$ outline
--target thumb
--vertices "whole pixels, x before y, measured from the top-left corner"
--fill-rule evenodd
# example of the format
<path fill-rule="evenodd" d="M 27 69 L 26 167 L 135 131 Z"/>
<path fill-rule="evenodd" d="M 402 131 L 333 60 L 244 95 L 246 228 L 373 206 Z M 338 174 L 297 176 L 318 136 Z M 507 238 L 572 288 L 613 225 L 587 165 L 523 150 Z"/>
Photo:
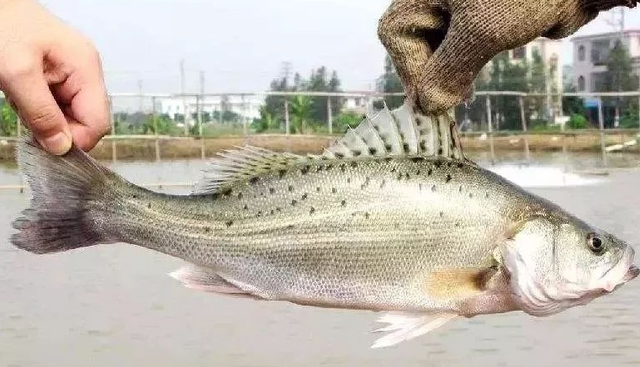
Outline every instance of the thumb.
<path fill-rule="evenodd" d="M 37 72 L 22 73 L 19 77 L 7 79 L 3 85 L 7 96 L 17 108 L 17 112 L 25 124 L 32 131 L 35 138 L 44 148 L 52 154 L 59 155 L 66 154 L 72 145 L 72 137 L 65 117 L 53 96 L 43 75 Z"/>

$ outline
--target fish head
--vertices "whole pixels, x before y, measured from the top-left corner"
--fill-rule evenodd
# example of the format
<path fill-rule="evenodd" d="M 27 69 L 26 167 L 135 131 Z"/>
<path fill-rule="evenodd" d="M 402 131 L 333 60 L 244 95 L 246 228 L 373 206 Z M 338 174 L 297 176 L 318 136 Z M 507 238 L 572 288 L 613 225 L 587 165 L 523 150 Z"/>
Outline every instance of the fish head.
<path fill-rule="evenodd" d="M 543 216 L 536 216 L 519 224 L 517 228 L 501 247 L 502 263 L 509 276 L 511 289 L 515 295 L 515 301 L 524 312 L 537 316 L 545 316 L 557 313 L 571 307 L 587 304 L 596 298 L 612 292 L 624 284 L 638 276 L 640 270 L 633 264 L 635 252 L 630 245 L 608 233 L 593 227 L 577 219 L 569 217 L 556 218 Z"/>

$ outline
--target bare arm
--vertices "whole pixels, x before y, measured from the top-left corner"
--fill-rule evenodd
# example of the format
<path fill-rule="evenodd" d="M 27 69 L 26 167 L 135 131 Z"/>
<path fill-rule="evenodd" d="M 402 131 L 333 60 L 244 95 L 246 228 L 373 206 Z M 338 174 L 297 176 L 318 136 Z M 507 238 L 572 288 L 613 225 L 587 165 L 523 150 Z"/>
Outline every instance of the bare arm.
<path fill-rule="evenodd" d="M 64 24 L 33 0 L 0 0 L 0 88 L 15 107 L 18 114 L 40 143 L 52 154 L 65 154 L 73 142 L 83 150 L 91 150 L 109 130 L 108 100 L 99 55 L 91 42 Z"/>

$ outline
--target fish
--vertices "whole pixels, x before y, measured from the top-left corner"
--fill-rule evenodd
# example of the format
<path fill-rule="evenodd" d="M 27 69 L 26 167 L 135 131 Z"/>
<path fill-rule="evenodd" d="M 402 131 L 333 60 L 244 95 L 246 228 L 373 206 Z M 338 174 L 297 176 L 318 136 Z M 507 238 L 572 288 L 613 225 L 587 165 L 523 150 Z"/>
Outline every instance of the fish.
<path fill-rule="evenodd" d="M 456 320 L 518 311 L 537 318 L 553 315 L 609 294 L 638 276 L 633 247 L 617 237 L 582 220 L 548 200 L 535 195 L 477 164 L 465 156 L 452 114 L 423 115 L 409 101 L 392 110 L 386 106 L 365 116 L 356 128 L 350 128 L 318 154 L 294 154 L 245 145 L 219 152 L 187 195 L 157 192 L 135 185 L 75 147 L 62 157 L 48 154 L 31 137 L 22 138 L 17 147 L 17 160 L 31 191 L 30 205 L 13 223 L 12 245 L 35 254 L 52 254 L 100 245 L 129 244 L 184 260 L 186 265 L 168 274 L 190 290 L 247 300 L 276 301 L 302 306 L 373 312 L 380 324 L 372 348 L 390 347 L 429 333 Z"/>

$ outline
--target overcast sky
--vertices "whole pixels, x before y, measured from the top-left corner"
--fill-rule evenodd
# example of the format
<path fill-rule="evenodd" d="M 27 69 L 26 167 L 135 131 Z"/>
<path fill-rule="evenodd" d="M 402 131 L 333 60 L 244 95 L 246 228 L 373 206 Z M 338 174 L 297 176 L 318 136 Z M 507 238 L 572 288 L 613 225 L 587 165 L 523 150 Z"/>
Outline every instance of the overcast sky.
<path fill-rule="evenodd" d="M 179 62 L 185 58 L 188 91 L 196 91 L 198 87 L 198 74 L 201 69 L 206 72 L 206 89 L 210 92 L 258 91 L 267 89 L 270 81 L 279 74 L 283 61 L 291 62 L 293 69 L 307 75 L 311 69 L 322 65 L 337 70 L 342 80 L 344 90 L 358 90 L 372 88 L 376 77 L 381 75 L 385 52 L 377 38 L 376 31 L 377 21 L 391 0 L 41 0 L 49 9 L 92 39 L 102 54 L 108 86 L 111 92 L 136 92 L 138 79 L 143 80 L 143 89 L 147 92 L 179 92 Z M 612 27 L 604 20 L 611 19 L 611 13 L 602 13 L 600 17 L 575 34 L 580 35 L 612 31 Z M 626 11 L 626 29 L 640 29 L 640 8 Z M 571 63 L 571 44 L 566 39 L 562 63 Z"/>

